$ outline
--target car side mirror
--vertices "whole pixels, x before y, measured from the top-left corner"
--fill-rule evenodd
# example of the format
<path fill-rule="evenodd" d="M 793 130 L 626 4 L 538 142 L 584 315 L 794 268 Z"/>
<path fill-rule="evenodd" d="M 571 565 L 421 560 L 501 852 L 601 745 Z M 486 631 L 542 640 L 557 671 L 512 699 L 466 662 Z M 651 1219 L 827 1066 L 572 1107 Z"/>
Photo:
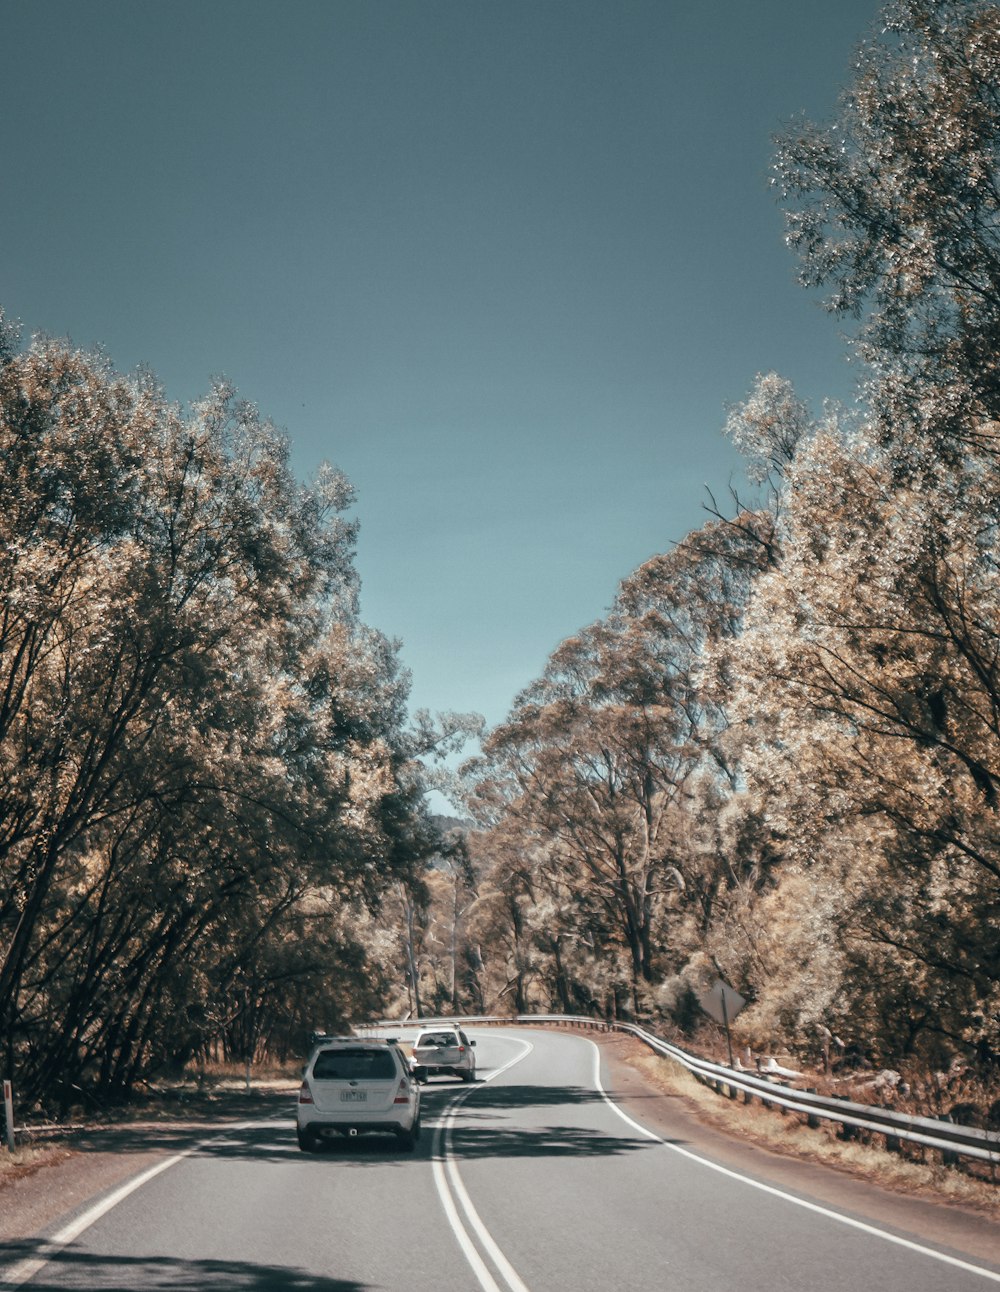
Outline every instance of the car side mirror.
<path fill-rule="evenodd" d="M 473 1039 L 469 1041 L 470 1048 L 471 1047 L 475 1047 L 477 1043 L 474 1039 Z"/>

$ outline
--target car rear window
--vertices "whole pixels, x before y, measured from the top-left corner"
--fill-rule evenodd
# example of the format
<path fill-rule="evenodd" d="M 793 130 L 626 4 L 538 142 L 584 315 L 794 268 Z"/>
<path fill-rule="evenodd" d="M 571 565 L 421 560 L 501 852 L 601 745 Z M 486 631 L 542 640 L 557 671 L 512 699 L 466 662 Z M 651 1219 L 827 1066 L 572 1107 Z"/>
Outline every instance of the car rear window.
<path fill-rule="evenodd" d="M 460 1043 L 454 1033 L 432 1033 L 424 1036 L 418 1039 L 417 1046 L 454 1046 Z"/>
<path fill-rule="evenodd" d="M 389 1049 L 345 1048 L 341 1049 L 321 1051 L 315 1058 L 312 1075 L 316 1080 L 392 1080 L 397 1073 L 392 1054 Z"/>

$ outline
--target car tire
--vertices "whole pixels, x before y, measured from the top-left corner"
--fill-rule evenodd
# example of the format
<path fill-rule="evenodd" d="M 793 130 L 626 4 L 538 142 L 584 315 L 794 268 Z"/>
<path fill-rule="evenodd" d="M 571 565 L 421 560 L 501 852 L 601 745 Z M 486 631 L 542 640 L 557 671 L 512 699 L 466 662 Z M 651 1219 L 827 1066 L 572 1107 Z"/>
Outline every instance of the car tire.
<path fill-rule="evenodd" d="M 297 1134 L 298 1146 L 303 1152 L 312 1153 L 317 1153 L 320 1149 L 320 1143 L 319 1138 L 314 1131 L 309 1128 L 302 1129 L 297 1127 Z"/>
<path fill-rule="evenodd" d="M 417 1066 L 413 1071 L 414 1077 L 418 1084 L 424 1084 L 427 1080 L 427 1068 Z"/>
<path fill-rule="evenodd" d="M 475 1080 L 475 1075 L 474 1071 L 468 1070 L 459 1070 L 458 1074 L 463 1082 L 471 1082 Z"/>
<path fill-rule="evenodd" d="M 416 1124 L 408 1130 L 400 1130 L 396 1132 L 400 1146 L 405 1153 L 413 1152 L 419 1133 L 419 1126 Z"/>

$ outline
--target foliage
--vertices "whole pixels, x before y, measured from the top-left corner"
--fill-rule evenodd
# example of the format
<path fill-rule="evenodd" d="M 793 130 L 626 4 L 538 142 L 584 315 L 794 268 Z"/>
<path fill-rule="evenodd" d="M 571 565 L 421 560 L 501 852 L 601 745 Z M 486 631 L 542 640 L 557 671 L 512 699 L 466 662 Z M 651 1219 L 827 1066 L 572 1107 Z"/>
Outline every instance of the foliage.
<path fill-rule="evenodd" d="M 697 684 L 697 663 L 709 644 L 734 632 L 755 577 L 770 562 L 772 523 L 766 515 L 745 514 L 735 523 L 712 522 L 667 556 L 655 558 L 624 582 L 610 616 L 562 644 L 553 655 L 543 678 L 520 696 L 507 722 L 489 735 L 482 760 L 466 769 L 476 783 L 470 806 L 488 830 L 477 846 L 491 858 L 491 881 L 511 898 L 508 966 L 521 1000 L 529 999 L 526 976 L 545 982 L 543 1002 L 565 1008 L 583 1003 L 610 1014 L 646 1009 L 656 980 L 680 967 L 696 947 L 722 896 L 752 878 L 721 840 L 713 816 L 733 784 L 725 750 L 726 719 Z M 525 935 L 531 938 L 532 955 L 524 955 Z"/>
<path fill-rule="evenodd" d="M 481 883 L 499 897 L 488 909 L 493 982 L 515 981 L 519 1000 L 577 1008 L 657 1010 L 689 1027 L 691 991 L 721 973 L 749 999 L 736 1031 L 745 1043 L 855 1056 L 869 1062 L 1000 1063 L 1000 572 L 997 555 L 1000 509 L 1000 8 L 986 0 L 900 0 L 887 8 L 883 30 L 860 51 L 855 78 L 831 127 L 801 126 L 780 141 L 775 170 L 805 285 L 831 288 L 830 309 L 860 318 L 854 345 L 866 368 L 858 411 L 812 418 L 787 381 L 768 373 L 725 423 L 762 501 L 750 507 L 735 494 L 732 518 L 710 502 L 716 520 L 628 577 L 608 617 L 562 644 L 472 766 Z"/>
<path fill-rule="evenodd" d="M 787 207 L 789 244 L 799 253 L 802 281 L 808 286 L 831 286 L 830 305 L 837 313 L 862 315 L 861 351 L 874 368 L 873 418 L 883 438 L 900 446 L 899 464 L 933 470 L 937 457 L 950 458 L 1000 417 L 1000 200 L 997 163 L 1000 146 L 1000 10 L 993 0 L 899 0 L 886 8 L 883 37 L 863 47 L 854 82 L 843 97 L 840 115 L 830 128 L 807 125 L 780 141 L 775 178 Z"/>
<path fill-rule="evenodd" d="M 73 1099 L 80 1089 L 120 1094 L 160 1064 L 184 1061 L 214 1042 L 247 1059 L 265 1045 L 287 1052 L 302 1046 L 321 998 L 332 1022 L 375 1005 L 380 978 L 357 934 L 393 879 L 407 875 L 435 845 L 404 724 L 406 688 L 392 645 L 358 620 L 349 485 L 330 468 L 305 489 L 289 473 L 285 439 L 224 384 L 186 414 L 168 402 L 150 378 L 128 379 L 65 344 L 37 339 L 25 353 L 6 343 L 0 368 L 0 976 L 0 1030 L 22 1094 Z"/>
<path fill-rule="evenodd" d="M 866 47 L 832 126 L 802 125 L 780 141 L 775 173 L 805 285 L 829 288 L 832 311 L 860 319 L 854 344 L 866 372 L 857 410 L 812 416 L 787 380 L 766 373 L 727 418 L 725 431 L 745 455 L 754 500 L 734 504 L 625 579 L 607 615 L 563 642 L 463 772 L 472 824 L 439 830 L 423 807 L 428 784 L 453 787 L 454 776 L 420 761 L 442 760 L 482 727 L 475 715 L 405 716 L 407 684 L 392 644 L 359 621 L 348 482 L 328 470 L 307 490 L 292 481 L 281 436 L 225 386 L 184 415 L 148 379 L 128 380 L 66 346 L 38 340 L 25 352 L 0 320 L 0 1012 L 10 1060 L 36 1092 L 125 1091 L 146 1072 L 220 1044 L 229 1056 L 293 1052 L 306 1031 L 389 1005 L 416 1013 L 544 1009 L 661 1016 L 693 1028 L 695 992 L 721 974 L 749 1001 L 735 1028 L 741 1042 L 866 1062 L 979 1065 L 988 1078 L 1000 1060 L 1000 224 L 1000 8 L 989 0 L 897 0 Z"/>

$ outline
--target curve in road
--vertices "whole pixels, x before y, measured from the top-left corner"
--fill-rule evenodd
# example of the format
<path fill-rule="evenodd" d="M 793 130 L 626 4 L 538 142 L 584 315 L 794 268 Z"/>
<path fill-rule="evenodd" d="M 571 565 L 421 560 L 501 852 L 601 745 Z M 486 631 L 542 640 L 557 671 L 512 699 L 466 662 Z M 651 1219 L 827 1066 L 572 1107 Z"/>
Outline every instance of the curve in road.
<path fill-rule="evenodd" d="M 484 1029 L 476 1033 L 482 1079 L 469 1087 L 435 1078 L 423 1090 L 428 1135 L 411 1156 L 391 1142 L 352 1140 L 328 1155 L 299 1154 L 288 1118 L 223 1127 L 220 1134 L 170 1156 L 32 1242 L 9 1249 L 4 1286 L 55 1289 L 196 1288 L 201 1292 L 499 1292 L 558 1292 L 644 1285 L 705 1292 L 738 1286 L 742 1292 L 855 1292 L 860 1285 L 886 1292 L 966 1292 L 1000 1282 L 1000 1265 L 921 1242 L 919 1232 L 885 1229 L 860 1212 L 840 1211 L 696 1152 L 698 1136 L 680 1120 L 663 1122 L 663 1096 L 634 1089 L 625 1108 L 603 1079 L 600 1051 L 591 1040 L 575 1034 Z"/>

